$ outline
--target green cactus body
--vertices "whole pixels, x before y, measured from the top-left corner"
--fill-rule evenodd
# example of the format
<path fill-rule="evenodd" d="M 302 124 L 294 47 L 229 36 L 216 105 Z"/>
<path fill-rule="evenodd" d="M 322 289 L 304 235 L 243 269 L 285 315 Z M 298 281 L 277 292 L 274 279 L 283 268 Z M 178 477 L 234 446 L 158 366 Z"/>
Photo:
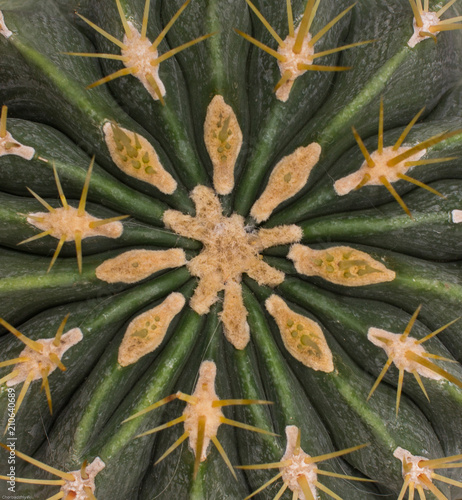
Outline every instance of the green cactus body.
<path fill-rule="evenodd" d="M 38 500 L 217 499 L 359 500 L 462 499 L 462 292 L 462 149 L 460 4 L 454 0 L 362 0 L 353 6 L 345 0 L 186 0 L 0 0 L 0 425 L 6 432 L 0 440 L 0 491 L 4 498 L 33 498 Z"/>

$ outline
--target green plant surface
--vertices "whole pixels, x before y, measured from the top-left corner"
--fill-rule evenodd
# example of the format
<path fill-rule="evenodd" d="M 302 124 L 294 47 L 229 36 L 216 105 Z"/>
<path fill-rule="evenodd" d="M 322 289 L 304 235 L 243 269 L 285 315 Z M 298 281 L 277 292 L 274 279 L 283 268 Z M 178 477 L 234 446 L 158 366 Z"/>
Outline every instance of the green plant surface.
<path fill-rule="evenodd" d="M 0 0 L 0 430 L 0 492 L 4 497 L 43 500 L 209 499 L 358 500 L 462 500 L 462 124 L 461 103 L 462 9 L 455 0 L 254 0 Z"/>

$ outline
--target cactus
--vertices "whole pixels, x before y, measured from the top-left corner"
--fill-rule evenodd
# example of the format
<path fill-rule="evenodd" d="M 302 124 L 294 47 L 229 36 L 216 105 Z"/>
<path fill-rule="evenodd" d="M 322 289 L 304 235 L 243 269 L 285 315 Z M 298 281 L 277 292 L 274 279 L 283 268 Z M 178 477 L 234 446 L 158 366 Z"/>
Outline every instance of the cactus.
<path fill-rule="evenodd" d="M 462 499 L 462 322 L 462 191 L 460 161 L 462 150 L 460 2 L 449 0 L 309 0 L 179 0 L 0 0 L 0 346 L 0 426 L 0 490 L 5 498 L 108 500 L 171 498 L 212 499 Z"/>

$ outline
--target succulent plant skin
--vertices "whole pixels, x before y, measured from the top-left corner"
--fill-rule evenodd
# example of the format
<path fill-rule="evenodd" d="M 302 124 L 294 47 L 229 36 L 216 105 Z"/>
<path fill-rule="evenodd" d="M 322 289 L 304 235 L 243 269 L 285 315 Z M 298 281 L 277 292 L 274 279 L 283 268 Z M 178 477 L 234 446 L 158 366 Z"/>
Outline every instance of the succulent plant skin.
<path fill-rule="evenodd" d="M 462 149 L 460 4 L 451 0 L 363 0 L 352 6 L 347 0 L 101 0 L 0 0 L 0 354 L 0 424 L 5 430 L 0 452 L 0 492 L 46 500 L 154 498 L 229 499 L 259 498 L 372 500 L 379 498 L 462 499 L 462 322 L 462 180 L 460 161 Z"/>

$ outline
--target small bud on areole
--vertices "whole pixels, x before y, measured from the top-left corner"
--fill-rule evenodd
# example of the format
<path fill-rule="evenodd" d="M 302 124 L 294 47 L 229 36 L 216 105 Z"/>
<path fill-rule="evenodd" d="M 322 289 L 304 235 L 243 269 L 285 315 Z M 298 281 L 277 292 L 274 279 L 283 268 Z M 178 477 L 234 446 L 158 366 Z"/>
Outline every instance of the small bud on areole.
<path fill-rule="evenodd" d="M 154 186 L 165 194 L 171 194 L 177 189 L 177 183 L 173 177 L 167 172 L 161 164 L 158 156 L 152 145 L 142 136 L 110 122 L 106 122 L 103 127 L 106 144 L 112 159 L 119 169 L 129 176 L 150 184 Z"/>
<path fill-rule="evenodd" d="M 217 193 L 222 195 L 229 194 L 232 190 L 234 186 L 234 172 L 235 164 L 241 148 L 243 139 L 242 133 L 234 111 L 229 105 L 227 105 L 221 95 L 216 95 L 209 104 L 204 125 L 204 141 L 211 160 L 213 165 L 213 181 L 214 187 Z"/>
<path fill-rule="evenodd" d="M 295 267 L 298 272 L 307 276 L 317 276 L 336 284 L 346 286 L 361 286 L 386 282 L 394 280 L 396 274 L 380 262 L 374 259 L 366 253 L 346 246 L 332 247 L 322 250 L 317 250 L 298 244 L 292 246 L 288 256 L 294 263 Z"/>
<path fill-rule="evenodd" d="M 118 363 L 124 367 L 137 362 L 140 358 L 153 351 L 162 343 L 169 326 L 174 317 L 180 312 L 185 303 L 185 297 L 180 293 L 171 293 L 161 304 L 139 315 L 131 321 L 128 326 L 121 344 L 119 348 L 118 359 Z"/>
<path fill-rule="evenodd" d="M 265 304 L 268 311 L 274 318 L 280 331 L 283 342 L 286 348 L 293 357 L 308 367 L 314 370 L 328 373 L 334 370 L 332 353 L 325 339 L 324 333 L 319 325 L 314 321 L 291 310 L 284 301 L 276 295 L 272 295 L 266 300 Z"/>

